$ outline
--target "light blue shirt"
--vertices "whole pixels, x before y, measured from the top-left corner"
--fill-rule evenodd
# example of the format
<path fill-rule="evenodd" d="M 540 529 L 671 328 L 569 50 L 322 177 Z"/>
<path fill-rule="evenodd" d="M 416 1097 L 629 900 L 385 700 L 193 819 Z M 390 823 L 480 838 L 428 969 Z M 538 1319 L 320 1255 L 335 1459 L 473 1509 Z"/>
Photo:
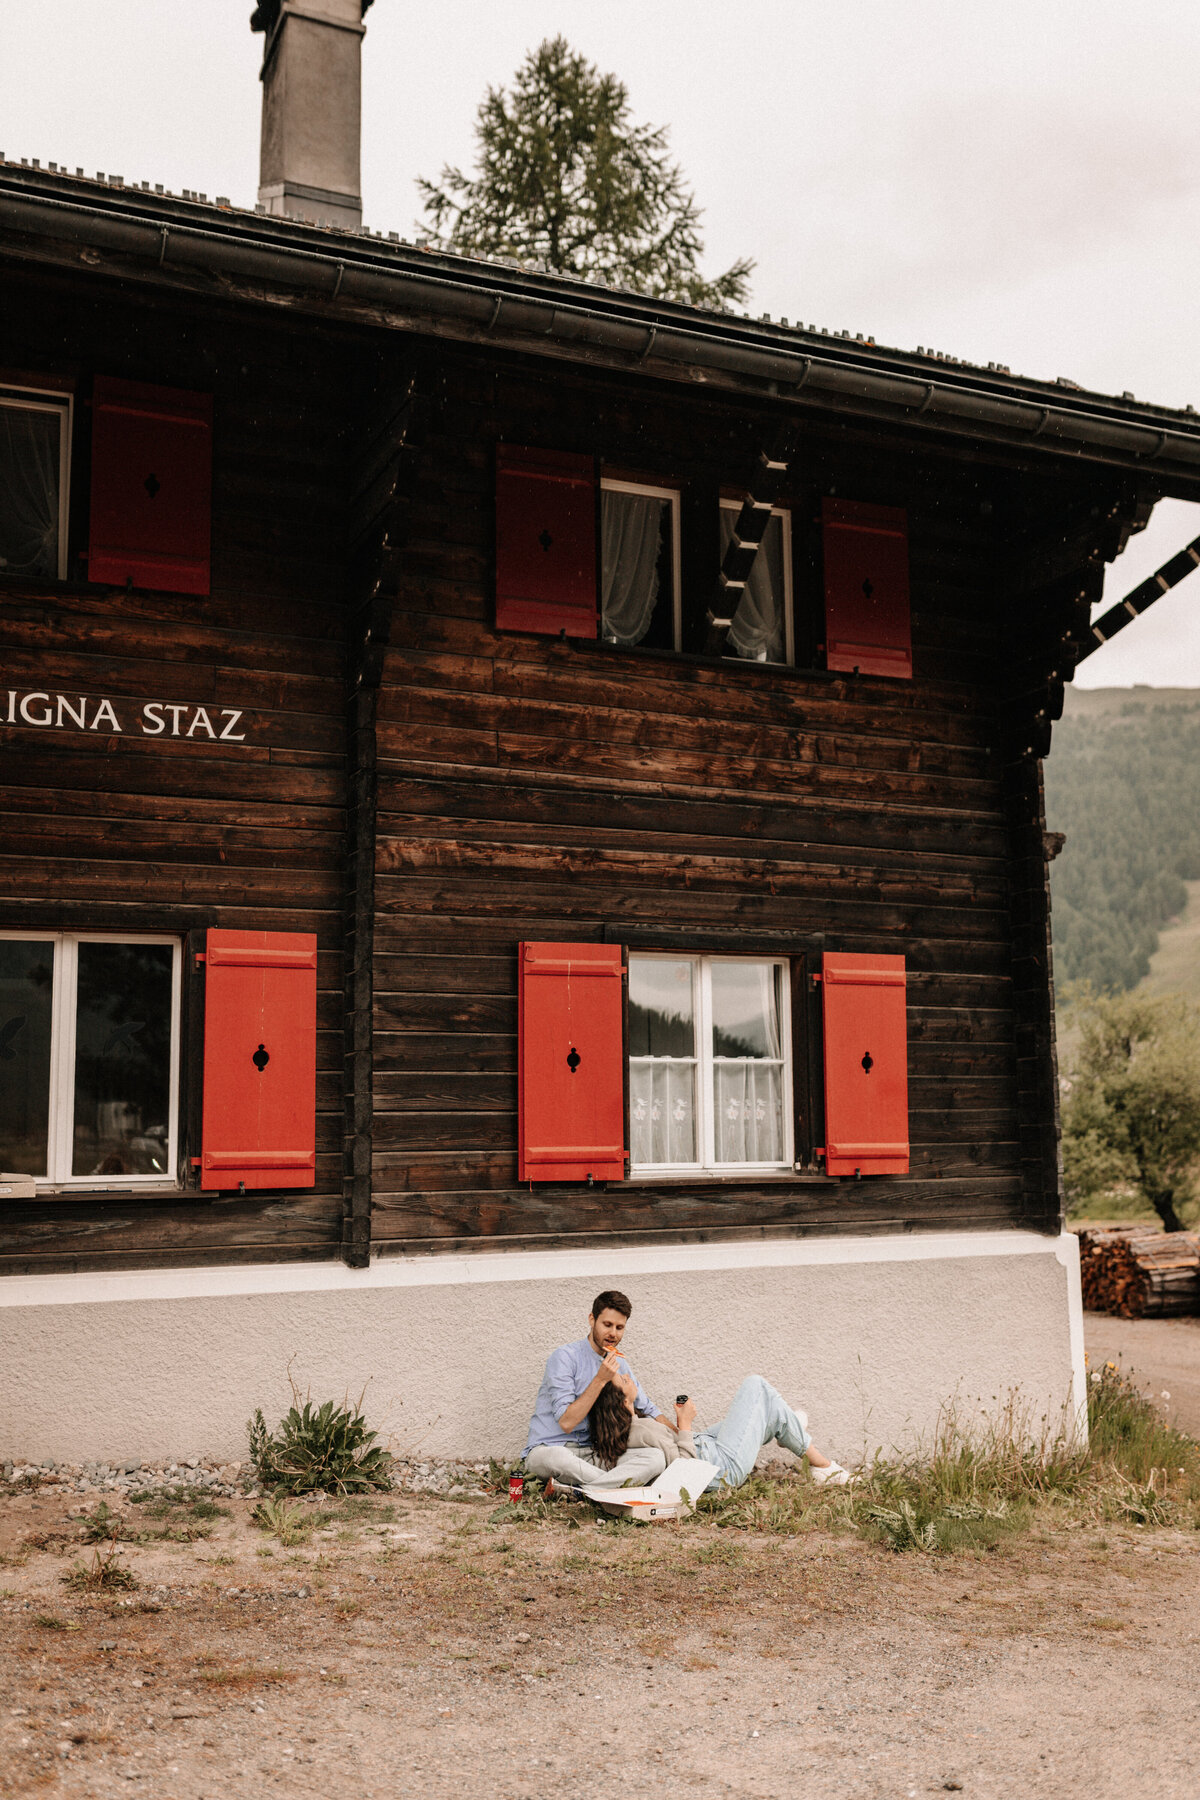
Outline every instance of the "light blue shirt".
<path fill-rule="evenodd" d="M 555 1348 L 548 1358 L 532 1416 L 524 1455 L 537 1446 L 544 1445 L 581 1447 L 590 1442 L 586 1416 L 572 1432 L 566 1434 L 557 1423 L 567 1409 L 585 1390 L 594 1378 L 603 1361 L 589 1338 Z M 659 1409 L 651 1402 L 638 1382 L 636 1386 L 635 1411 L 644 1416 L 659 1417 Z M 623 1356 L 618 1352 L 618 1363 L 623 1373 L 631 1376 L 632 1372 Z"/>

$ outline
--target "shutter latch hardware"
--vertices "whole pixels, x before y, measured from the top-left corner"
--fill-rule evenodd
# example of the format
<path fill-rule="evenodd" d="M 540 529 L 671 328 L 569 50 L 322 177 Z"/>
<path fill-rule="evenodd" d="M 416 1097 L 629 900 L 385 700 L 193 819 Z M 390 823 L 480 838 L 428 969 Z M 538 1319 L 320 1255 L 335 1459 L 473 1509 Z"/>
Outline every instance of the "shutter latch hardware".
<path fill-rule="evenodd" d="M 576 1048 L 572 1046 L 566 1059 L 572 1075 L 576 1072 L 582 1061 L 580 1054 Z"/>
<path fill-rule="evenodd" d="M 865 1073 L 869 1074 L 874 1065 L 874 1061 L 868 1049 L 864 1054 L 861 1060 L 861 1065 Z"/>
<path fill-rule="evenodd" d="M 270 1060 L 270 1055 L 266 1050 L 261 1042 L 251 1059 L 261 1075 Z"/>

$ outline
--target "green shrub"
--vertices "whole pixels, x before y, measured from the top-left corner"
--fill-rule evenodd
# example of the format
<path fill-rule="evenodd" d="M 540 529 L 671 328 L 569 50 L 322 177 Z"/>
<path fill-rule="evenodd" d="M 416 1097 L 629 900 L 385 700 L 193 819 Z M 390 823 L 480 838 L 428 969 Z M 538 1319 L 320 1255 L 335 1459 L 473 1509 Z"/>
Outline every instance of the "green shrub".
<path fill-rule="evenodd" d="M 339 1407 L 331 1400 L 316 1408 L 307 1396 L 301 1406 L 294 1392 L 294 1403 L 273 1434 L 268 1432 L 261 1409 L 257 1409 L 248 1426 L 250 1457 L 258 1482 L 280 1494 L 301 1494 L 320 1491 L 341 1494 L 389 1488 L 392 1457 L 376 1442 L 377 1434 L 368 1430 L 362 1412 L 345 1401 Z"/>

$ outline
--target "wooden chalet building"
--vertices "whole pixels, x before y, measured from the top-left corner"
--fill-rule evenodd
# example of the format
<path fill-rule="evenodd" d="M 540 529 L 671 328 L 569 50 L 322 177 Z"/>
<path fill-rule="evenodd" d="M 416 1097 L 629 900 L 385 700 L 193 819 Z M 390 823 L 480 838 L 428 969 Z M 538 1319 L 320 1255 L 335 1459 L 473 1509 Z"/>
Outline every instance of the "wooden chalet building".
<path fill-rule="evenodd" d="M 438 255 L 356 226 L 358 0 L 336 28 L 283 5 L 261 8 L 267 35 L 264 201 L 255 213 L 106 176 L 9 161 L 0 166 L 0 1369 L 0 1452 L 32 1458 L 238 1452 L 246 1415 L 285 1398 L 287 1366 L 320 1397 L 373 1380 L 367 1410 L 428 1452 L 516 1452 L 545 1350 L 580 1327 L 595 1289 L 616 1282 L 635 1296 L 630 1342 L 643 1381 L 666 1397 L 685 1385 L 715 1417 L 741 1374 L 756 1367 L 804 1402 L 843 1457 L 929 1428 L 940 1402 L 1021 1390 L 1038 1411 L 1082 1402 L 1082 1333 L 1074 1239 L 1063 1233 L 1041 762 L 1110 560 L 1162 495 L 1200 499 L 1200 430 L 1194 417 L 788 323 L 689 309 L 535 271 Z M 290 148 L 273 72 L 339 30 L 350 92 L 342 164 L 327 174 Z"/>

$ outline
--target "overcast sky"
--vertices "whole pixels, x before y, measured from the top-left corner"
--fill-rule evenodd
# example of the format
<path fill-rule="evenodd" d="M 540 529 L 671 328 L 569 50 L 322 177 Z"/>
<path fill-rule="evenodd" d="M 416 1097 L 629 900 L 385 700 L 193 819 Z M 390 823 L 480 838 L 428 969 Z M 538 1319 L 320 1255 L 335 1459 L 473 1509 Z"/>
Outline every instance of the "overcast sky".
<path fill-rule="evenodd" d="M 1173 405 L 1200 404 L 1200 106 L 1200 4 L 1192 0 L 742 0 L 738 8 L 706 0 L 447 0 L 375 0 L 364 45 L 364 198 L 367 223 L 411 236 L 419 215 L 413 177 L 472 161 L 474 114 L 487 84 L 506 83 L 528 49 L 553 32 L 627 83 L 637 118 L 670 125 L 672 146 L 705 210 L 709 273 L 748 253 L 756 259 L 751 310 L 873 335 L 881 344 L 930 347 L 1045 379 L 1065 374 L 1087 386 Z M 249 0 L 0 0 L 0 150 L 30 158 L 255 201 L 262 38 L 249 33 Z M 1200 685 L 1200 573 L 1084 665 L 1080 684 Z M 1200 508 L 1163 503 L 1151 527 L 1110 571 L 1108 595 L 1116 599 L 1200 530 Z"/>

